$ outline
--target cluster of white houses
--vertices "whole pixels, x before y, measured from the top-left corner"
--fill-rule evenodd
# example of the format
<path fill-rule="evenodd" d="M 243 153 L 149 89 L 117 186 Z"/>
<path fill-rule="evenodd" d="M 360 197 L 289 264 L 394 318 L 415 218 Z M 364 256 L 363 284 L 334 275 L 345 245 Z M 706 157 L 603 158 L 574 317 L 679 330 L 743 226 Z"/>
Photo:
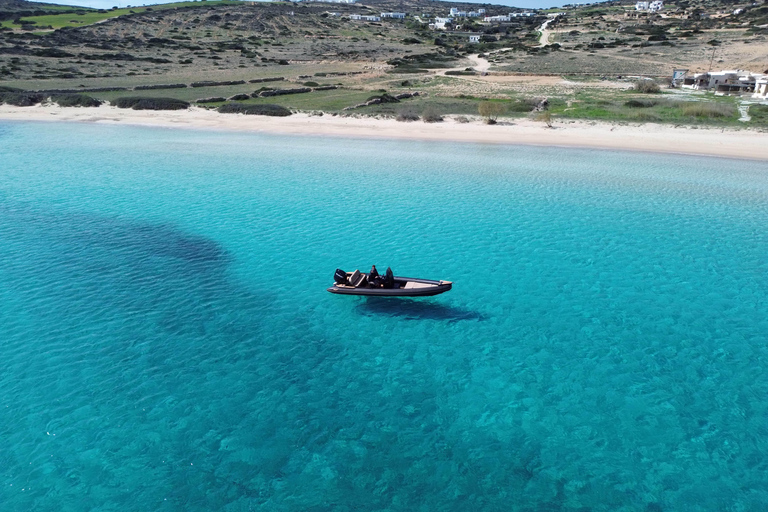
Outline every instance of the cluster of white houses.
<path fill-rule="evenodd" d="M 664 5 L 662 0 L 655 0 L 650 2 L 646 1 L 637 1 L 635 8 L 638 11 L 645 11 L 653 13 L 662 10 Z"/>
<path fill-rule="evenodd" d="M 484 15 L 486 11 L 484 8 L 479 9 L 476 11 L 462 11 L 457 8 L 450 8 L 450 16 L 458 18 L 467 17 L 480 17 Z"/>
<path fill-rule="evenodd" d="M 525 17 L 531 17 L 537 15 L 532 12 L 520 12 L 518 13 L 510 13 L 506 15 L 487 16 L 483 18 L 485 22 L 508 22 L 512 20 L 512 18 Z"/>
<path fill-rule="evenodd" d="M 454 22 L 454 17 L 478 17 L 483 16 L 483 22 L 490 23 L 510 22 L 512 18 L 525 17 L 531 17 L 536 15 L 535 13 L 531 12 L 510 13 L 505 15 L 485 16 L 485 9 L 480 9 L 476 12 L 465 12 L 452 8 L 450 17 L 435 17 L 433 22 L 429 24 L 430 29 L 444 30 L 451 24 Z"/>
<path fill-rule="evenodd" d="M 751 95 L 757 99 L 768 99 L 768 74 L 756 73 L 740 70 L 726 70 L 722 71 L 701 73 L 683 77 L 681 87 L 691 89 L 712 91 L 717 94 L 728 95 Z"/>

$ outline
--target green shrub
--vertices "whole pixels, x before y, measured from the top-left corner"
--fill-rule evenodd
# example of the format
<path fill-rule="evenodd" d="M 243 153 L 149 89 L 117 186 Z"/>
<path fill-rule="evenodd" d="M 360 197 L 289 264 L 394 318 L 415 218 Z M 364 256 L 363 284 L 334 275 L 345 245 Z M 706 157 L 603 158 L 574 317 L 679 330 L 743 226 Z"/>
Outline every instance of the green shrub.
<path fill-rule="evenodd" d="M 40 48 L 32 51 L 32 55 L 42 57 L 61 58 L 74 57 L 74 55 L 65 51 L 61 50 L 57 48 Z"/>
<path fill-rule="evenodd" d="M 524 99 L 519 99 L 512 102 L 507 105 L 507 109 L 512 112 L 522 112 L 526 113 L 534 111 L 538 107 L 542 100 L 538 98 L 522 98 Z"/>
<path fill-rule="evenodd" d="M 13 93 L 20 92 L 24 92 L 24 90 L 22 89 L 5 86 L 0 86 L 0 93 L 7 92 L 15 92 Z"/>
<path fill-rule="evenodd" d="M 737 112 L 736 107 L 730 104 L 720 103 L 694 102 L 686 102 L 681 105 L 681 110 L 684 115 L 697 118 L 725 118 L 735 116 Z"/>
<path fill-rule="evenodd" d="M 247 83 L 241 79 L 237 81 L 205 81 L 193 82 L 190 86 L 194 88 L 216 86 L 222 86 L 241 85 Z"/>
<path fill-rule="evenodd" d="M 168 89 L 187 88 L 187 84 L 162 84 L 158 85 L 142 85 L 134 87 L 134 90 L 155 90 Z"/>
<path fill-rule="evenodd" d="M 5 104 L 24 107 L 27 106 L 33 106 L 42 102 L 44 98 L 42 94 L 38 93 L 24 92 L 0 92 L 0 104 Z"/>
<path fill-rule="evenodd" d="M 303 83 L 303 85 L 307 87 L 318 87 L 319 85 L 319 83 L 312 81 L 308 81 Z"/>
<path fill-rule="evenodd" d="M 751 121 L 757 123 L 764 124 L 768 124 L 768 105 L 751 105 L 749 108 L 748 113 L 751 117 Z"/>
<path fill-rule="evenodd" d="M 410 110 L 404 110 L 399 112 L 396 118 L 397 121 L 404 122 L 419 121 L 420 117 L 417 113 L 409 109 Z"/>
<path fill-rule="evenodd" d="M 443 121 L 443 117 L 435 108 L 430 106 L 425 109 L 422 113 L 422 118 L 425 123 L 434 123 Z"/>
<path fill-rule="evenodd" d="M 246 94 L 237 94 L 227 99 L 229 100 L 226 101 L 242 101 L 246 100 L 250 98 L 250 95 Z"/>
<path fill-rule="evenodd" d="M 658 102 L 654 100 L 639 100 L 633 99 L 628 101 L 623 104 L 627 107 L 632 108 L 649 108 L 655 106 Z"/>
<path fill-rule="evenodd" d="M 205 103 L 214 103 L 227 101 L 226 98 L 222 97 L 211 97 L 207 98 L 204 98 L 196 100 L 196 103 L 200 104 Z"/>
<path fill-rule="evenodd" d="M 641 80 L 636 82 L 634 86 L 634 90 L 641 93 L 650 94 L 656 94 L 662 92 L 658 84 L 651 80 Z"/>
<path fill-rule="evenodd" d="M 492 101 L 484 101 L 478 104 L 478 113 L 485 118 L 486 124 L 495 124 L 499 116 L 504 114 L 508 107 L 503 103 Z"/>
<path fill-rule="evenodd" d="M 399 103 L 400 100 L 389 94 L 385 93 L 381 95 L 376 95 L 369 97 L 366 101 L 366 103 L 376 104 L 391 103 Z"/>
<path fill-rule="evenodd" d="M 279 105 L 269 104 L 250 105 L 237 103 L 228 103 L 221 106 L 216 110 L 220 113 L 241 113 L 247 115 L 260 115 L 282 117 L 291 115 L 291 111 L 289 109 Z"/>
<path fill-rule="evenodd" d="M 284 95 L 296 94 L 307 93 L 312 92 L 312 88 L 304 87 L 303 88 L 283 89 L 265 90 L 259 93 L 258 97 L 268 97 Z"/>
<path fill-rule="evenodd" d="M 99 107 L 104 102 L 89 96 L 75 94 L 60 94 L 56 95 L 52 95 L 50 100 L 62 107 Z"/>
<path fill-rule="evenodd" d="M 173 98 L 153 98 L 131 97 L 124 97 L 115 99 L 115 105 L 119 108 L 130 108 L 136 110 L 180 110 L 189 108 L 190 104 L 185 101 Z"/>

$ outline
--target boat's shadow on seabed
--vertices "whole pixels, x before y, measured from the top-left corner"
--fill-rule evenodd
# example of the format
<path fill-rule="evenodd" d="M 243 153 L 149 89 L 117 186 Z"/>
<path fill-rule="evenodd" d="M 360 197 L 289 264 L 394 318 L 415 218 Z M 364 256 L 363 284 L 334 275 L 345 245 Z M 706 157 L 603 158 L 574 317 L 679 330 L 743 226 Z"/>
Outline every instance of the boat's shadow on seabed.
<path fill-rule="evenodd" d="M 379 316 L 384 315 L 409 320 L 438 320 L 452 322 L 467 320 L 486 320 L 485 316 L 473 310 L 461 307 L 447 305 L 436 302 L 420 299 L 412 300 L 412 299 L 380 297 L 363 297 L 356 309 L 362 314 L 369 316 Z"/>

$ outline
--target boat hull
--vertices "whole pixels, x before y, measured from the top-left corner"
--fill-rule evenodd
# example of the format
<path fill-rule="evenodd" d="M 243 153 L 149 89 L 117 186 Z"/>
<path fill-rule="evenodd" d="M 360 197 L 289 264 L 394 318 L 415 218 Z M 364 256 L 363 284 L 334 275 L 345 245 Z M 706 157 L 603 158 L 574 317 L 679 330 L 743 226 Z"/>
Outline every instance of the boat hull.
<path fill-rule="evenodd" d="M 452 287 L 452 282 L 448 281 L 401 277 L 395 277 L 395 288 L 354 287 L 346 285 L 335 284 L 326 290 L 332 293 L 347 295 L 393 297 L 415 297 L 434 296 L 449 291 Z"/>

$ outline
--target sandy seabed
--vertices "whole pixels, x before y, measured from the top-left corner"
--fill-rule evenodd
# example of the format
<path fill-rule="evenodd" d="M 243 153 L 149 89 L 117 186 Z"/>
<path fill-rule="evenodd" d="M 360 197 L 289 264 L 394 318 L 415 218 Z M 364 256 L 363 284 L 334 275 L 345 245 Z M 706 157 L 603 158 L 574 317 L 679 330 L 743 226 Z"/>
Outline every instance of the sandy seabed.
<path fill-rule="evenodd" d="M 654 124 L 631 124 L 578 121 L 557 121 L 550 129 L 540 122 L 527 119 L 518 119 L 493 125 L 487 125 L 478 120 L 468 123 L 459 123 L 451 118 L 441 123 L 403 122 L 387 119 L 325 115 L 296 114 L 289 117 L 246 116 L 239 114 L 220 114 L 214 111 L 195 107 L 179 111 L 137 111 L 106 105 L 96 108 L 59 107 L 54 105 L 41 105 L 33 107 L 18 107 L 0 104 L 0 120 L 23 121 L 57 121 L 136 125 L 211 130 L 223 130 L 303 135 L 420 140 L 478 143 L 580 147 L 704 155 L 751 159 L 768 160 L 768 133 L 747 129 L 700 128 Z"/>

